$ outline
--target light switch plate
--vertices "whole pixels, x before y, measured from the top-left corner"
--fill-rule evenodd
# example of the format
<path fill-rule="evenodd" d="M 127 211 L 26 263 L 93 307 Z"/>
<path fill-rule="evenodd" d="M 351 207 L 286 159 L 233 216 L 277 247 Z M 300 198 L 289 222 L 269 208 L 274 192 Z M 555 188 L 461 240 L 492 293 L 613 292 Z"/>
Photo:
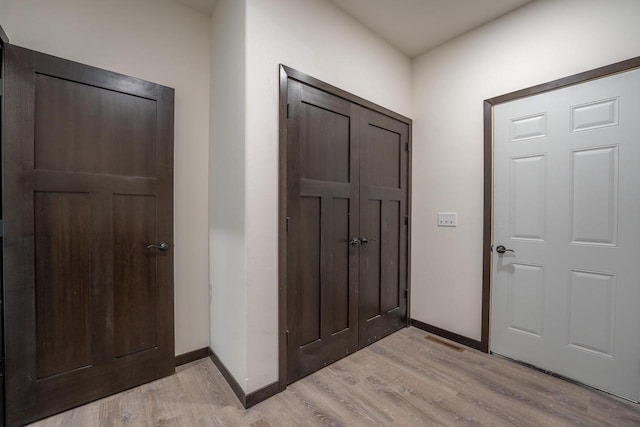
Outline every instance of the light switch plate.
<path fill-rule="evenodd" d="M 437 218 L 439 227 L 456 227 L 457 225 L 457 213 L 451 212 L 445 212 L 441 213 L 438 213 Z"/>

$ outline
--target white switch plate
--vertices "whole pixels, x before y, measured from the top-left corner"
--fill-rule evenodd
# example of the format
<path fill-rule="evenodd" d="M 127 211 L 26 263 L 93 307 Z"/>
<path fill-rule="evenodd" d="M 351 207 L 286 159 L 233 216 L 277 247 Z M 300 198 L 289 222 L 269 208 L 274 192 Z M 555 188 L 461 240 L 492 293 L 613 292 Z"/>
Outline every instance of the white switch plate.
<path fill-rule="evenodd" d="M 447 212 L 443 213 L 439 213 L 437 214 L 438 224 L 439 227 L 456 227 L 457 225 L 457 213 Z"/>

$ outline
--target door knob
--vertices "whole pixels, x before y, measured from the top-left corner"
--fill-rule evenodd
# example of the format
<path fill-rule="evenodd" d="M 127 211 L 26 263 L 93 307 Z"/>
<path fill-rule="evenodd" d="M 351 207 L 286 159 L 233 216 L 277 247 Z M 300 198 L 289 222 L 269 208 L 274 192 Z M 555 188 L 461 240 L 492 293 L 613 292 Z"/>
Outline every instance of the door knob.
<path fill-rule="evenodd" d="M 512 249 L 508 249 L 504 247 L 506 246 L 500 245 L 496 247 L 496 252 L 500 254 L 505 254 L 503 253 L 510 252 L 514 253 L 516 252 Z"/>
<path fill-rule="evenodd" d="M 356 246 L 360 244 L 361 242 L 360 240 L 354 237 L 349 242 L 350 245 L 352 246 Z"/>
<path fill-rule="evenodd" d="M 169 244 L 166 242 L 161 242 L 158 244 L 150 244 L 145 247 L 148 249 L 157 249 L 161 251 L 167 251 L 169 248 Z"/>
<path fill-rule="evenodd" d="M 369 243 L 369 242 L 373 242 L 377 240 L 375 238 L 369 239 L 368 238 L 363 236 L 360 240 L 362 245 L 365 245 Z"/>

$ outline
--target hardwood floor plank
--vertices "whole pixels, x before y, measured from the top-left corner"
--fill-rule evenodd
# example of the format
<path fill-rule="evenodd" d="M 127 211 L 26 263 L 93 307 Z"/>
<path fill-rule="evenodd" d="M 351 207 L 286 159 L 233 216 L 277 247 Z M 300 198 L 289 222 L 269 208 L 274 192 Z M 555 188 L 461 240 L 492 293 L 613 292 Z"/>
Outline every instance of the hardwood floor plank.
<path fill-rule="evenodd" d="M 371 425 L 377 425 L 382 426 L 383 424 L 377 420 L 377 416 L 369 411 L 368 408 L 361 406 L 358 402 L 353 399 L 353 395 L 343 393 L 339 393 L 338 384 L 329 376 L 311 375 L 309 381 L 303 382 L 302 386 L 309 385 L 314 389 L 310 392 L 317 394 L 323 405 L 330 407 L 338 407 L 344 410 L 350 416 L 343 421 L 349 425 L 353 425 L 353 423 Z"/>
<path fill-rule="evenodd" d="M 40 427 L 109 426 L 234 426 L 266 427 L 325 426 L 513 426 L 520 427 L 563 426 L 640 426 L 640 410 L 638 406 L 581 386 L 556 378 L 496 356 L 490 356 L 468 348 L 461 352 L 426 338 L 425 331 L 409 328 L 400 331 L 291 385 L 283 392 L 247 410 L 243 408 L 222 375 L 208 358 L 181 366 L 174 375 L 92 403 L 41 421 L 33 425 Z"/>

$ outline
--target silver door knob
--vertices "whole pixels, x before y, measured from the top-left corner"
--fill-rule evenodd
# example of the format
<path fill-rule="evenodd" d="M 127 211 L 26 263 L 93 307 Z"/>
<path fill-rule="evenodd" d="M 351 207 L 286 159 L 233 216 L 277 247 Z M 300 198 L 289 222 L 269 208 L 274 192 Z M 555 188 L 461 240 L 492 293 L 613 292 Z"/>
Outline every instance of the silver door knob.
<path fill-rule="evenodd" d="M 505 254 L 503 253 L 510 252 L 514 253 L 516 252 L 512 249 L 508 249 L 504 247 L 506 246 L 500 245 L 496 247 L 496 252 L 500 254 Z"/>
<path fill-rule="evenodd" d="M 145 247 L 148 249 L 157 249 L 161 251 L 167 251 L 169 248 L 169 244 L 166 242 L 161 242 L 158 244 L 150 244 Z"/>
<path fill-rule="evenodd" d="M 349 242 L 350 245 L 352 246 L 356 246 L 360 244 L 362 242 L 359 239 L 354 237 Z"/>

